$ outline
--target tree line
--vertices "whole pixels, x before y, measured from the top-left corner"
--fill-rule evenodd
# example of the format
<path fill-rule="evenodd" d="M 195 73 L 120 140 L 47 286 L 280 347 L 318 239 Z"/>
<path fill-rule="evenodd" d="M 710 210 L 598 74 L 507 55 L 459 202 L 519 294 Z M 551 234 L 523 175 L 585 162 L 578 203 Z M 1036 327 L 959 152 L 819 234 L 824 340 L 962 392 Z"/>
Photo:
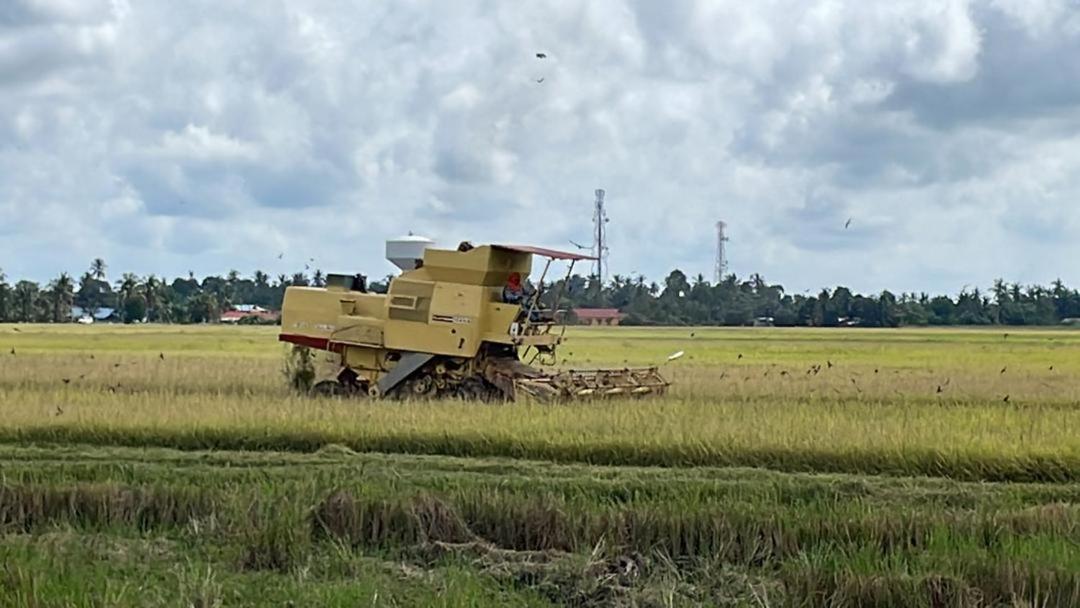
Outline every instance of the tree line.
<path fill-rule="evenodd" d="M 280 308 L 286 286 L 295 285 L 325 285 L 325 279 L 322 271 L 315 271 L 310 277 L 304 272 L 273 277 L 262 271 L 256 271 L 248 278 L 234 269 L 224 276 L 208 276 L 199 280 L 192 274 L 170 280 L 154 275 L 142 277 L 126 272 L 112 282 L 107 276 L 107 265 L 101 258 L 93 260 L 89 267 L 77 280 L 67 273 L 62 273 L 44 286 L 30 280 L 21 280 L 11 284 L 0 269 L 0 322 L 72 322 L 72 307 L 79 307 L 88 314 L 107 309 L 114 311 L 113 318 L 122 322 L 199 323 L 218 322 L 222 312 L 240 304 L 251 304 L 274 310 Z"/>
<path fill-rule="evenodd" d="M 757 273 L 744 280 L 730 274 L 714 285 L 699 274 L 692 280 L 676 269 L 661 284 L 650 282 L 643 276 L 629 277 L 615 274 L 610 281 L 602 284 L 594 278 L 576 276 L 556 282 L 546 293 L 545 302 L 552 305 L 556 293 L 562 288 L 562 306 L 617 308 L 625 315 L 622 323 L 632 325 L 709 325 L 744 326 L 759 323 L 780 326 L 836 327 L 841 326 L 873 327 L 979 325 L 1055 325 L 1071 319 L 1080 319 L 1080 293 L 1058 280 L 1047 286 L 1010 284 L 998 279 L 989 291 L 963 289 L 957 296 L 904 293 L 898 295 L 886 290 L 878 294 L 859 294 L 841 286 L 816 293 L 790 294 L 782 285 L 769 283 Z"/>
<path fill-rule="evenodd" d="M 789 294 L 782 285 L 768 283 L 757 273 L 744 280 L 732 274 L 714 285 L 700 275 L 692 279 L 675 269 L 659 284 L 642 276 L 630 277 L 615 274 L 608 282 L 576 275 L 545 286 L 543 302 L 553 307 L 556 295 L 561 293 L 560 308 L 618 308 L 624 315 L 624 325 L 713 325 L 742 326 L 763 323 L 779 326 L 839 326 L 884 327 L 940 325 L 1052 325 L 1080 317 L 1080 293 L 1057 280 L 1048 287 L 1014 285 L 998 279 L 988 291 L 963 289 L 957 296 L 902 293 L 857 294 L 842 286 L 815 293 Z M 96 258 L 76 280 L 66 272 L 44 285 L 23 279 L 11 284 L 0 269 L 0 322 L 71 322 L 73 305 L 90 313 L 104 309 L 114 310 L 114 319 L 125 322 L 198 323 L 218 322 L 222 312 L 240 304 L 250 304 L 277 311 L 288 286 L 325 286 L 325 275 L 319 270 L 272 276 L 260 270 L 247 277 L 233 269 L 224 276 L 208 276 L 199 280 L 193 274 L 168 280 L 154 275 L 140 277 L 128 272 L 110 281 L 105 261 Z M 370 284 L 371 291 L 384 292 L 390 277 Z"/>

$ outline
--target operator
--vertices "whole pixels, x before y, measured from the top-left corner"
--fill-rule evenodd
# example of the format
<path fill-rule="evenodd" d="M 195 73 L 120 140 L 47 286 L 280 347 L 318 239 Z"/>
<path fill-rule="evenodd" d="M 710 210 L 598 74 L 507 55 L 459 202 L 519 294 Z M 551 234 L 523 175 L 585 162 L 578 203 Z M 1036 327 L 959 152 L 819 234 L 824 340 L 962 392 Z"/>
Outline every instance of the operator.
<path fill-rule="evenodd" d="M 525 292 L 521 280 L 521 275 L 517 272 L 512 272 L 509 276 L 507 283 L 503 291 L 503 302 L 510 304 L 523 304 L 525 299 Z"/>

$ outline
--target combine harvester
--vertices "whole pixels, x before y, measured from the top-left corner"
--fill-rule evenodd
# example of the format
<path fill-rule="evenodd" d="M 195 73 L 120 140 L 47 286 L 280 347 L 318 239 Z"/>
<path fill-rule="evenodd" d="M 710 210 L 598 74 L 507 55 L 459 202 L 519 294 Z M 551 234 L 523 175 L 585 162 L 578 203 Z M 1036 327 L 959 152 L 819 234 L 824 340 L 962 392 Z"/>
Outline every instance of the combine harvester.
<path fill-rule="evenodd" d="M 670 386 L 656 367 L 641 368 L 546 371 L 533 365 L 552 366 L 557 362 L 556 351 L 565 336 L 564 312 L 558 309 L 562 292 L 554 294 L 547 307 L 541 305 L 545 278 L 554 260 L 569 262 L 568 278 L 576 261 L 594 259 L 588 256 L 528 246 L 463 244 L 456 250 L 433 249 L 428 240 L 417 237 L 387 242 L 387 257 L 404 272 L 391 280 L 387 294 L 368 293 L 365 277 L 329 274 L 326 288 L 288 287 L 284 299 L 280 340 L 302 347 L 328 351 L 331 367 L 313 386 L 316 393 L 366 396 L 374 398 L 446 398 L 559 401 L 581 398 L 660 395 Z M 547 259 L 536 290 L 526 295 L 522 287 L 532 270 L 533 255 Z"/>

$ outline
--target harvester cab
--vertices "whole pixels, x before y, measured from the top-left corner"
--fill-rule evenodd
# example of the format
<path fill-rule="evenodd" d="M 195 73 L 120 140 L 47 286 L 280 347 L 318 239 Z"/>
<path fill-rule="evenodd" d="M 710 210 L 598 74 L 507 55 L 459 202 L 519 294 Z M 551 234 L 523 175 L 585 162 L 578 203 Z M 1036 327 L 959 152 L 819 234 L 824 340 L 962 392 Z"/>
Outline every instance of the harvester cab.
<path fill-rule="evenodd" d="M 553 294 L 545 292 L 549 272 L 554 262 L 568 262 L 567 278 L 577 261 L 593 259 L 584 255 L 529 246 L 509 245 L 472 246 L 465 243 L 455 251 L 425 247 L 413 254 L 392 254 L 388 243 L 388 257 L 404 271 L 391 280 L 386 294 L 369 293 L 360 275 L 329 275 L 326 287 L 288 287 L 284 300 L 280 341 L 328 352 L 315 386 L 318 392 L 376 397 L 502 399 L 529 397 L 547 401 L 589 396 L 648 395 L 663 393 L 668 385 L 655 367 L 637 369 L 544 371 L 534 365 L 555 365 L 557 348 L 565 339 L 565 314 L 560 308 L 563 280 Z M 525 289 L 535 255 L 546 260 L 533 289 Z"/>

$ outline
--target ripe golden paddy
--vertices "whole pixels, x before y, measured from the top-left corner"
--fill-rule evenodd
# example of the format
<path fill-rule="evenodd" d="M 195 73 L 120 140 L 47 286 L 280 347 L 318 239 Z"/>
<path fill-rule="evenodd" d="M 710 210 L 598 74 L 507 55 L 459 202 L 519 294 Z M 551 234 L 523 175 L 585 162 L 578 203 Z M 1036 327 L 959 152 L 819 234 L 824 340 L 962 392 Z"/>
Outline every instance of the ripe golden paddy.
<path fill-rule="evenodd" d="M 908 330 L 577 329 L 563 348 L 565 366 L 661 365 L 674 386 L 664 398 L 550 405 L 314 399 L 290 393 L 282 374 L 284 347 L 275 342 L 274 328 L 214 327 L 23 327 L 16 333 L 7 325 L 0 334 L 16 355 L 7 354 L 0 370 L 0 400 L 5 404 L 0 434 L 10 438 L 173 446 L 312 450 L 326 443 L 340 443 L 354 449 L 468 455 L 503 455 L 612 464 L 734 464 L 784 469 L 930 474 L 969 479 L 1077 479 L 1080 469 L 1080 334 L 1068 331 Z M 664 365 L 667 353 L 685 350 L 685 358 Z"/>

